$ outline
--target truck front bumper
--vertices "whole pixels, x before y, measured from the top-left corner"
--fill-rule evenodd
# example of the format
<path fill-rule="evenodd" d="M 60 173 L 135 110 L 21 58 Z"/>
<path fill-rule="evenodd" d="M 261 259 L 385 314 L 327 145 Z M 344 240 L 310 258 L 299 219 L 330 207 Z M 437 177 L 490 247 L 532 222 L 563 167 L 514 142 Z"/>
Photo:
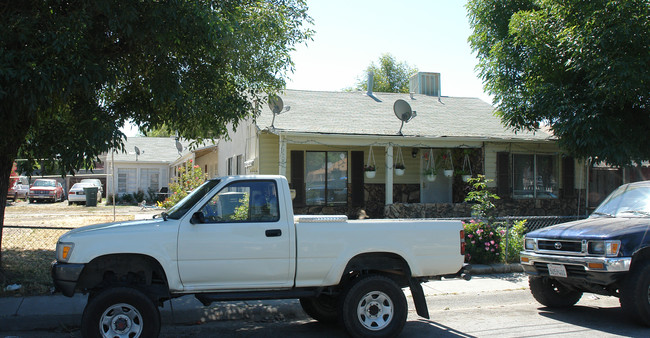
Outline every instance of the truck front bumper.
<path fill-rule="evenodd" d="M 84 264 L 77 264 L 61 263 L 56 261 L 52 263 L 51 272 L 52 277 L 55 287 L 55 292 L 58 291 L 62 292 L 65 296 L 72 297 L 74 294 L 77 283 L 82 272 L 85 266 Z"/>
<path fill-rule="evenodd" d="M 520 255 L 520 262 L 525 272 L 532 275 L 550 276 L 548 265 L 551 264 L 564 266 L 567 273 L 567 278 L 581 279 L 593 283 L 604 285 L 608 285 L 617 280 L 620 275 L 629 271 L 631 263 L 631 257 L 610 257 L 572 256 L 543 254 L 530 251 L 523 251 Z"/>

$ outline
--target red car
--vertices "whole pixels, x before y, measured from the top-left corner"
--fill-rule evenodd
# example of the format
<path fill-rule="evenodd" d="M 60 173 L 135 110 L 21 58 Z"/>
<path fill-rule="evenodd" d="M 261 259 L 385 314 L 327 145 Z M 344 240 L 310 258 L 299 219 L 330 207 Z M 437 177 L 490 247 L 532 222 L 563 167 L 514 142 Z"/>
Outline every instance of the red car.
<path fill-rule="evenodd" d="M 28 194 L 28 199 L 31 204 L 38 200 L 48 200 L 53 202 L 62 201 L 65 199 L 64 189 L 63 191 L 62 185 L 53 179 L 36 179 L 30 188 Z"/>

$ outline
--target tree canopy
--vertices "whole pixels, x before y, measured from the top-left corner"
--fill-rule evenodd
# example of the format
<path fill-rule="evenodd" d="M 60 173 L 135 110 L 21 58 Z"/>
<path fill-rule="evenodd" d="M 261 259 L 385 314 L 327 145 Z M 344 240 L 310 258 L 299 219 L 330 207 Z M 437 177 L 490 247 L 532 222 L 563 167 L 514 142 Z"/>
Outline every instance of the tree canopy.
<path fill-rule="evenodd" d="M 411 67 L 407 62 L 400 62 L 394 58 L 391 54 L 385 53 L 380 56 L 377 63 L 372 62 L 367 68 L 364 76 L 358 79 L 355 88 L 359 90 L 367 91 L 368 89 L 366 76 L 369 72 L 373 72 L 373 86 L 372 91 L 378 92 L 409 93 L 409 78 L 418 71 L 416 67 Z"/>
<path fill-rule="evenodd" d="M 273 93 L 284 87 L 286 73 L 294 70 L 290 55 L 295 45 L 310 39 L 313 31 L 306 25 L 311 23 L 304 0 L 155 1 L 151 0 L 36 0 L 12 1 L 0 0 L 0 112 L 3 128 L 0 138 L 0 191 L 6 191 L 12 164 L 18 152 L 32 164 L 38 159 L 51 159 L 58 164 L 62 174 L 83 167 L 90 167 L 100 154 L 113 147 L 121 149 L 123 145 L 121 127 L 125 121 L 131 121 L 143 130 L 157 129 L 164 125 L 186 139 L 218 138 L 226 133 L 228 123 L 236 126 L 240 120 L 258 114 L 259 102 L 265 100 L 264 93 Z M 6 194 L 1 193 L 0 222 L 3 218 Z"/>
<path fill-rule="evenodd" d="M 494 96 L 494 103 L 504 124 L 517 130 L 534 130 L 547 125 L 558 139 L 561 147 L 573 156 L 597 158 L 611 164 L 626 165 L 631 162 L 650 159 L 650 101 L 650 3 L 646 0 L 615 1 L 549 0 L 470 0 L 467 5 L 469 21 L 473 31 L 468 41 L 479 60 L 477 68 L 488 92 Z"/>

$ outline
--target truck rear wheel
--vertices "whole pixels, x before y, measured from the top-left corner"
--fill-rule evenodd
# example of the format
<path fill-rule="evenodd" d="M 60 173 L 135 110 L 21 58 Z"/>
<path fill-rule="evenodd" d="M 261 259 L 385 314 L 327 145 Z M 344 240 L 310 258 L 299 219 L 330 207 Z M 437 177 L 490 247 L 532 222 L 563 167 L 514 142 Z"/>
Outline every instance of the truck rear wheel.
<path fill-rule="evenodd" d="M 318 297 L 310 297 L 300 298 L 300 303 L 302 308 L 309 316 L 318 321 L 325 324 L 335 324 L 338 320 L 338 313 L 337 309 L 338 299 L 339 298 L 327 295 L 322 295 Z"/>
<path fill-rule="evenodd" d="M 368 275 L 356 279 L 342 296 L 340 318 L 343 325 L 351 336 L 356 337 L 393 337 L 398 335 L 402 330 L 405 324 L 408 310 L 405 296 L 400 287 L 390 278 L 379 275 Z"/>
<path fill-rule="evenodd" d="M 553 308 L 564 308 L 573 306 L 579 301 L 583 293 L 580 291 L 573 290 L 557 281 L 547 277 L 529 276 L 529 287 L 534 298 L 540 303 L 545 306 Z"/>
<path fill-rule="evenodd" d="M 102 291 L 90 298 L 83 313 L 81 331 L 83 337 L 158 337 L 160 330 L 160 314 L 158 309 L 150 298 L 143 293 L 133 288 L 125 287 L 113 287 Z"/>
<path fill-rule="evenodd" d="M 620 302 L 622 310 L 629 316 L 643 325 L 650 326 L 650 262 L 640 262 L 628 275 L 620 291 Z"/>

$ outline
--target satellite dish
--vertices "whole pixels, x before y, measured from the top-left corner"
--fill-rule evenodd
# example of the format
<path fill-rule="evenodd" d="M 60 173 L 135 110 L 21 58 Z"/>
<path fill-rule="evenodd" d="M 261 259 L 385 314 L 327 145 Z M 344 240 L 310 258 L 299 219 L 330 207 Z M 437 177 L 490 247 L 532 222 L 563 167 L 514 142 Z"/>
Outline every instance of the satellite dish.
<path fill-rule="evenodd" d="M 176 137 L 175 141 L 175 145 L 178 151 L 179 155 L 181 154 L 183 150 L 183 146 L 182 145 L 179 141 L 178 137 Z"/>
<path fill-rule="evenodd" d="M 274 122 L 276 115 L 278 115 L 284 112 L 286 112 L 290 110 L 290 106 L 285 107 L 283 101 L 279 96 L 275 95 L 270 95 L 268 99 L 268 105 L 271 110 L 273 114 L 273 120 L 272 118 L 271 128 L 274 128 Z"/>
<path fill-rule="evenodd" d="M 398 132 L 398 135 L 402 135 L 402 131 L 403 125 L 411 120 L 417 116 L 416 112 L 412 110 L 408 102 L 401 99 L 395 101 L 393 108 L 395 114 L 398 119 L 402 121 L 401 127 Z"/>
<path fill-rule="evenodd" d="M 145 153 L 143 152 L 145 151 L 141 151 L 137 146 L 134 146 L 134 148 L 136 155 L 136 161 L 138 160 L 138 156 Z"/>
<path fill-rule="evenodd" d="M 279 96 L 275 95 L 271 95 L 270 97 L 269 95 L 268 103 L 269 107 L 274 114 L 280 114 L 280 113 L 284 107 L 283 101 Z"/>

